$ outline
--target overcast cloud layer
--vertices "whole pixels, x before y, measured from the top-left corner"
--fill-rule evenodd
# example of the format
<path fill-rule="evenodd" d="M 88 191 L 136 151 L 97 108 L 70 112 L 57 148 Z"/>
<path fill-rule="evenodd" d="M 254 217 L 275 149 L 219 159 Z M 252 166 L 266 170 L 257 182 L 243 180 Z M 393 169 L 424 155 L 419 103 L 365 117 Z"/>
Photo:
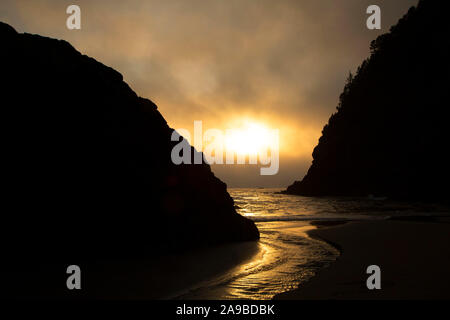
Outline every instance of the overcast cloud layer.
<path fill-rule="evenodd" d="M 204 128 L 226 129 L 234 119 L 249 117 L 263 122 L 270 127 L 280 129 L 281 145 L 280 173 L 276 176 L 260 177 L 257 168 L 213 168 L 217 175 L 231 186 L 285 186 L 304 175 L 311 161 L 311 154 L 323 127 L 334 110 L 349 71 L 353 71 L 369 54 L 369 42 L 388 30 L 417 0 L 374 1 L 362 0 L 280 0 L 236 0 L 82 1 L 41 0 L 25 1 L 1 0 L 0 20 L 10 24 L 20 32 L 34 33 L 67 40 L 78 50 L 121 72 L 125 80 L 139 95 L 152 99 L 157 105 L 171 127 L 192 129 L 193 120 L 203 120 Z M 82 30 L 72 32 L 66 28 L 66 7 L 71 4 L 79 4 L 82 15 Z M 382 8 L 382 30 L 376 31 L 366 29 L 366 8 L 373 3 Z"/>

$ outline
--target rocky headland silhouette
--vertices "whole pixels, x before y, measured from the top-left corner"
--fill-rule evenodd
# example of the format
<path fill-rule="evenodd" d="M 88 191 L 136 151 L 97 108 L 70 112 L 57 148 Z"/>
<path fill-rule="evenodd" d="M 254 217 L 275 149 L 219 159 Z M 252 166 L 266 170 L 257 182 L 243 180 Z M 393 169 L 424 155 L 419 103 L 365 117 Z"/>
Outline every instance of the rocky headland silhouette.
<path fill-rule="evenodd" d="M 420 0 L 417 7 L 412 7 L 389 32 L 380 36 L 370 44 L 371 54 L 359 67 L 355 75 L 350 74 L 339 100 L 337 109 L 323 129 L 319 142 L 313 152 L 313 162 L 304 178 L 287 187 L 286 193 L 309 196 L 356 196 L 379 195 L 398 199 L 435 200 L 448 202 L 449 197 L 447 185 L 450 177 L 449 128 L 449 43 L 450 35 L 447 17 L 449 10 L 449 1 Z"/>
<path fill-rule="evenodd" d="M 259 232 L 252 221 L 236 213 L 233 201 L 226 189 L 226 184 L 216 178 L 207 164 L 195 165 L 174 165 L 171 160 L 171 151 L 174 144 L 171 140 L 172 130 L 168 125 L 153 102 L 136 95 L 124 81 L 120 73 L 75 50 L 68 42 L 25 33 L 21 34 L 5 23 L 0 23 L 2 86 L 3 168 L 2 172 L 3 200 L 2 225 L 8 230 L 2 234 L 6 260 L 17 266 L 20 261 L 28 261 L 34 265 L 42 263 L 80 263 L 84 261 L 151 258 L 156 255 L 229 242 L 259 239 Z"/>

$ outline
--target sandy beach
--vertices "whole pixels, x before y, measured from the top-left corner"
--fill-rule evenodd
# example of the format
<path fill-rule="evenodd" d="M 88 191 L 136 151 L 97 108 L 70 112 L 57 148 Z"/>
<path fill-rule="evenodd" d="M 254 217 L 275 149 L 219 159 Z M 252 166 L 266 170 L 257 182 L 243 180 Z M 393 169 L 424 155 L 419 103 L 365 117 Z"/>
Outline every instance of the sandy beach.
<path fill-rule="evenodd" d="M 211 248 L 204 248 L 182 253 L 166 255 L 148 260 L 122 261 L 99 261 L 95 263 L 81 264 L 82 274 L 82 292 L 71 292 L 65 289 L 65 273 L 60 270 L 65 270 L 66 266 L 56 265 L 46 265 L 40 269 L 31 270 L 25 277 L 22 273 L 9 272 L 7 280 L 10 285 L 6 285 L 12 297 L 24 296 L 29 299 L 73 299 L 82 298 L 86 299 L 143 300 L 177 299 L 181 295 L 207 281 L 236 268 L 254 258 L 260 250 L 258 242 L 254 241 L 226 244 Z"/>
<path fill-rule="evenodd" d="M 441 299 L 450 298 L 450 218 L 446 217 L 431 219 L 416 219 L 411 221 L 393 220 L 358 222 L 353 222 L 336 226 L 327 226 L 309 231 L 309 235 L 332 244 L 342 252 L 339 258 L 327 268 L 322 270 L 309 281 L 297 289 L 277 295 L 274 299 Z M 366 267 L 373 264 L 380 266 L 381 270 L 381 290 L 367 290 L 366 281 L 369 276 L 366 272 Z"/>

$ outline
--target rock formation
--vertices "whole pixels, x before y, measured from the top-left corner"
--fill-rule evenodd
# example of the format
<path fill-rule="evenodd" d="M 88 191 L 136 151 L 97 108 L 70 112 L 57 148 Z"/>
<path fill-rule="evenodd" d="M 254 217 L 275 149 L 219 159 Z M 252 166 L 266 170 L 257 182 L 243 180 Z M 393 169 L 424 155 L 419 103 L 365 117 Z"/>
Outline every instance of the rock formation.
<path fill-rule="evenodd" d="M 171 151 L 174 144 L 170 139 L 172 131 L 152 101 L 137 96 L 123 80 L 120 73 L 77 51 L 67 42 L 29 34 L 20 34 L 7 24 L 0 23 L 0 36 L 2 47 L 0 54 L 2 85 L 2 147 L 3 225 L 9 232 L 2 232 L 3 244 L 10 261 L 26 260 L 35 263 L 70 263 L 103 259 L 136 259 L 203 246 L 233 241 L 256 240 L 260 235 L 253 222 L 236 213 L 233 201 L 227 192 L 225 183 L 216 178 L 208 165 L 174 165 L 171 160 Z"/>
<path fill-rule="evenodd" d="M 323 129 L 321 137 L 313 152 L 313 162 L 302 181 L 297 181 L 287 188 L 286 193 L 311 196 L 330 195 L 351 195 L 366 196 L 370 194 L 387 196 L 400 199 L 435 200 L 448 200 L 448 182 L 450 177 L 449 138 L 449 54 L 449 26 L 446 17 L 449 11 L 448 1 L 422 0 L 414 7 L 386 34 L 380 36 L 371 43 L 371 56 L 361 64 L 354 76 L 350 75 L 341 96 L 337 109 Z"/>

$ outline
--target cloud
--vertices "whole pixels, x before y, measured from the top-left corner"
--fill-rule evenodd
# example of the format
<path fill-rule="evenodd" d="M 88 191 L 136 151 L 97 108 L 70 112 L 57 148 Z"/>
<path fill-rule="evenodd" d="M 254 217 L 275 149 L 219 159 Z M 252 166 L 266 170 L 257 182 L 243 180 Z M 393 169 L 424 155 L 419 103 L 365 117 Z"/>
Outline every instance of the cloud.
<path fill-rule="evenodd" d="M 280 0 L 202 0 L 140 1 L 136 0 L 76 1 L 82 11 L 82 30 L 68 31 L 65 26 L 65 8 L 72 3 L 58 0 L 13 1 L 5 0 L 1 3 L 0 19 L 14 26 L 18 31 L 35 33 L 68 40 L 79 50 L 114 68 L 123 74 L 125 79 L 138 94 L 153 99 L 171 126 L 189 128 L 195 120 L 202 120 L 206 126 L 223 129 L 230 119 L 245 116 L 255 117 L 280 130 L 285 147 L 281 152 L 291 159 L 299 161 L 298 168 L 307 168 L 311 159 L 312 150 L 326 121 L 336 106 L 348 72 L 355 69 L 369 53 L 369 42 L 379 34 L 387 31 L 417 0 L 380 1 L 356 0 Z M 367 17 L 365 10 L 369 4 L 378 4 L 382 10 L 382 31 L 367 30 L 365 23 Z M 287 185 L 294 179 L 300 179 L 306 169 L 289 172 L 281 167 L 284 177 L 273 180 L 275 185 Z M 236 175 L 222 172 L 219 176 L 232 185 Z"/>

